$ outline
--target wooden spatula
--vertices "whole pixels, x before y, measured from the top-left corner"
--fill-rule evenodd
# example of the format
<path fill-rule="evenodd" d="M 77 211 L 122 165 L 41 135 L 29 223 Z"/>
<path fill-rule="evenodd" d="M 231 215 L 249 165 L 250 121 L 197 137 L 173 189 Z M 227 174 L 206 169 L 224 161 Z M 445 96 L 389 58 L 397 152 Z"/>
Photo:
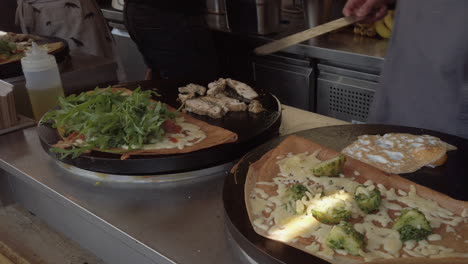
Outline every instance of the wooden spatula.
<path fill-rule="evenodd" d="M 309 29 L 289 36 L 272 42 L 256 48 L 254 51 L 257 55 L 267 55 L 284 49 L 291 46 L 302 42 L 312 38 L 329 32 L 352 24 L 353 24 L 361 19 L 354 17 L 343 17 L 315 27 Z"/>

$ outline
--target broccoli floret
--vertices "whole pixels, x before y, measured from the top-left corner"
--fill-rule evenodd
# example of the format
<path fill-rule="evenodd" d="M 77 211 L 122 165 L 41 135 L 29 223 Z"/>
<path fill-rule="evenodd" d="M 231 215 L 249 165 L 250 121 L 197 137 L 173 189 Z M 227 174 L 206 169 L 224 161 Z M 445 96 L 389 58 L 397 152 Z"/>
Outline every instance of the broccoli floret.
<path fill-rule="evenodd" d="M 317 176 L 322 176 L 335 177 L 339 175 L 342 171 L 344 165 L 346 161 L 346 156 L 342 154 L 338 156 L 329 160 L 324 161 L 320 163 L 313 168 L 312 169 L 312 173 Z"/>
<path fill-rule="evenodd" d="M 410 240 L 415 240 L 417 241 L 425 239 L 427 236 L 433 232 L 430 224 L 423 213 L 416 209 L 409 209 L 401 211 L 401 215 L 396 219 L 393 225 L 392 229 L 397 230 L 400 234 L 400 240 L 404 242 Z"/>
<path fill-rule="evenodd" d="M 371 189 L 368 186 L 360 185 L 355 190 L 354 198 L 358 206 L 362 211 L 366 213 L 370 213 L 376 211 L 379 207 L 381 203 L 381 195 L 380 191 L 373 186 L 371 186 L 375 188 Z"/>
<path fill-rule="evenodd" d="M 332 196 L 324 196 L 316 203 L 314 209 L 311 210 L 312 215 L 320 222 L 326 224 L 337 224 L 341 221 L 349 219 L 351 216 L 351 211 L 347 209 L 344 201 L 339 199 Z"/>
<path fill-rule="evenodd" d="M 309 191 L 308 188 L 301 184 L 295 184 L 287 189 L 286 192 L 286 193 L 290 195 L 290 197 L 294 200 L 301 200 L 302 198 L 302 197 L 306 196 L 306 192 Z"/>
<path fill-rule="evenodd" d="M 290 187 L 285 191 L 285 195 L 283 199 L 284 203 L 283 205 L 287 211 L 288 211 L 294 214 L 301 213 L 296 211 L 296 202 L 297 200 L 301 200 L 306 194 L 309 190 L 307 187 L 301 184 L 295 184 Z"/>
<path fill-rule="evenodd" d="M 333 225 L 339 223 L 340 221 L 349 219 L 351 216 L 351 212 L 342 208 L 334 208 L 330 211 L 326 212 L 321 212 L 317 210 L 312 210 L 312 214 L 316 219 L 322 223 L 326 224 L 330 224 Z"/>
<path fill-rule="evenodd" d="M 342 221 L 338 225 L 334 226 L 326 238 L 326 242 L 329 247 L 335 249 L 342 249 L 346 250 L 350 254 L 355 255 L 359 255 L 359 251 L 365 246 L 365 240 L 364 235 L 356 231 L 350 223 Z"/>

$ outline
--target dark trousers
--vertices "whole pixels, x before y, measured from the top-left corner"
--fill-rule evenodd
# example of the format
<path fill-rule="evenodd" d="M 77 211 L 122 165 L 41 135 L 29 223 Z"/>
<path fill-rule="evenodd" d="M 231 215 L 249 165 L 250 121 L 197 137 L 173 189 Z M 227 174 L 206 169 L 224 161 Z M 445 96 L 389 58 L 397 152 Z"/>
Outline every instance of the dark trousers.
<path fill-rule="evenodd" d="M 179 8 L 162 8 L 149 2 L 128 0 L 126 3 L 124 12 L 125 24 L 130 35 L 137 45 L 144 58 L 147 65 L 153 72 L 158 73 L 162 78 L 166 78 L 205 83 L 214 80 L 219 75 L 218 70 L 218 60 L 213 41 L 212 33 L 206 26 L 203 14 L 196 9 L 201 11 L 204 7 L 198 7 L 194 10 L 193 6 L 188 10 L 182 6 Z"/>

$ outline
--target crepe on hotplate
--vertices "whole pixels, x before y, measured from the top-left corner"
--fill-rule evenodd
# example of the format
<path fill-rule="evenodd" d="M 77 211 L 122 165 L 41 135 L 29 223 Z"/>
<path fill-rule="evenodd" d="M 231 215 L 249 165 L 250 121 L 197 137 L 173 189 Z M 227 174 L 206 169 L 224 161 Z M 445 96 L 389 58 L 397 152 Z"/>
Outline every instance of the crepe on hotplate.
<path fill-rule="evenodd" d="M 212 147 L 218 145 L 237 141 L 237 134 L 223 128 L 211 125 L 205 122 L 196 119 L 184 113 L 178 112 L 173 119 L 167 118 L 162 125 L 165 133 L 155 142 L 150 142 L 143 144 L 141 148 L 131 150 L 129 146 L 121 145 L 122 146 L 103 149 L 94 147 L 90 150 L 96 151 L 120 154 L 122 159 L 126 159 L 134 155 L 161 155 L 186 153 Z M 83 131 L 73 131 L 70 128 L 56 127 L 62 140 L 53 146 L 59 151 L 72 148 L 76 146 L 82 146 L 86 144 L 86 138 Z M 133 94 L 133 91 L 123 88 L 111 88 L 109 91 L 120 94 L 125 97 Z M 151 100 L 154 104 L 153 107 L 167 108 L 168 112 L 175 113 L 176 109 L 164 104 L 157 106 L 158 102 Z M 94 93 L 106 92 L 106 89 L 97 89 L 86 93 L 91 95 Z M 88 134 L 88 138 L 93 136 Z M 53 116 L 47 118 L 53 119 Z"/>
<path fill-rule="evenodd" d="M 445 142 L 436 137 L 428 135 L 416 135 L 405 133 L 389 133 L 382 136 L 378 135 L 363 135 L 358 137 L 358 139 L 342 150 L 342 153 L 378 168 L 388 173 L 393 173 L 397 174 L 414 172 L 425 166 L 433 167 L 441 165 L 446 161 L 447 157 L 446 152 L 457 149 L 456 147 Z"/>
<path fill-rule="evenodd" d="M 37 41 L 43 39 L 40 37 L 27 34 L 19 34 L 8 32 L 3 35 L 0 35 L 0 65 L 18 61 L 24 56 L 26 51 L 32 46 L 32 41 Z M 52 53 L 62 48 L 65 45 L 61 42 L 50 42 L 52 43 L 42 44 L 38 46 L 41 48 L 46 49 L 48 53 Z"/>
<path fill-rule="evenodd" d="M 468 202 L 453 199 L 443 194 L 412 182 L 396 175 L 390 175 L 359 161 L 348 157 L 339 177 L 316 177 L 310 172 L 320 162 L 336 157 L 339 153 L 303 138 L 295 136 L 289 136 L 276 147 L 265 154 L 261 159 L 250 165 L 245 184 L 245 202 L 250 221 L 255 231 L 260 235 L 286 244 L 333 263 L 360 263 L 368 261 L 391 263 L 468 263 Z M 319 202 L 328 200 L 343 206 L 343 210 L 349 210 L 348 220 L 356 231 L 365 236 L 366 245 L 359 252 L 358 256 L 354 256 L 343 250 L 333 250 L 327 243 L 328 236 L 335 225 L 320 223 L 312 214 L 321 207 Z M 418 242 L 412 239 L 402 244 L 399 232 L 391 228 L 398 215 L 407 208 L 415 208 L 424 214 L 432 228 L 433 234 Z M 357 206 L 353 194 L 358 185 L 364 185 L 368 188 L 378 189 L 382 196 L 382 200 L 377 212 L 366 214 Z M 290 211 L 291 203 L 286 202 L 290 188 L 302 184 L 307 188 L 306 195 L 292 203 L 294 211 Z"/>

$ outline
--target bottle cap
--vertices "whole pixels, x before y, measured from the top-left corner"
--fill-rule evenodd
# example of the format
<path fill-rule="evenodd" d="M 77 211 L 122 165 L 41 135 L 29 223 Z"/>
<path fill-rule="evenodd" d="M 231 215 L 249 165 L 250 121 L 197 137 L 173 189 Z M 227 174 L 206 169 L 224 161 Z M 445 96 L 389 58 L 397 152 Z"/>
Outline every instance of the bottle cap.
<path fill-rule="evenodd" d="M 43 48 L 38 47 L 38 46 L 34 41 L 32 44 L 32 48 L 26 51 L 26 56 L 21 59 L 21 64 L 24 72 L 34 72 L 43 71 L 47 70 L 56 66 L 56 61 L 54 56 L 48 54 L 47 50 Z"/>

